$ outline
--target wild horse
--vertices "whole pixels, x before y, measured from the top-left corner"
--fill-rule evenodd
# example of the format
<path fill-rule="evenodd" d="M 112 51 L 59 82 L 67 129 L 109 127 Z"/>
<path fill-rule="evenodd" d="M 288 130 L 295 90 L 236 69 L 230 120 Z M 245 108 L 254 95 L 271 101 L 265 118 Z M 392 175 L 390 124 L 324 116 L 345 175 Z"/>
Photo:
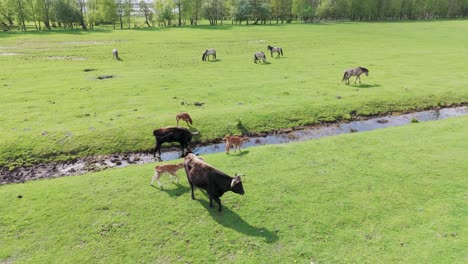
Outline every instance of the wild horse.
<path fill-rule="evenodd" d="M 361 83 L 360 76 L 360 75 L 364 73 L 367 77 L 369 73 L 369 71 L 367 68 L 361 67 L 355 67 L 357 68 L 353 68 L 345 70 L 342 80 L 342 81 L 346 81 L 346 85 L 349 85 L 349 80 L 351 76 L 356 76 L 354 83 L 354 85 L 359 78 L 359 83 Z"/>
<path fill-rule="evenodd" d="M 205 50 L 205 51 L 202 56 L 202 61 L 206 61 L 207 59 L 209 62 L 209 55 L 212 55 L 212 57 L 215 61 L 216 59 L 216 53 L 215 49 L 209 49 Z"/>
<path fill-rule="evenodd" d="M 264 53 L 265 52 L 256 52 L 254 55 L 254 63 L 257 63 L 257 61 L 263 61 L 261 62 L 266 63 L 266 57 Z"/>
<path fill-rule="evenodd" d="M 277 54 L 277 58 L 281 56 L 279 55 L 283 56 L 283 51 L 281 47 L 273 47 L 269 45 L 268 45 L 267 49 L 271 52 L 271 57 L 273 57 L 273 53 L 276 52 Z"/>

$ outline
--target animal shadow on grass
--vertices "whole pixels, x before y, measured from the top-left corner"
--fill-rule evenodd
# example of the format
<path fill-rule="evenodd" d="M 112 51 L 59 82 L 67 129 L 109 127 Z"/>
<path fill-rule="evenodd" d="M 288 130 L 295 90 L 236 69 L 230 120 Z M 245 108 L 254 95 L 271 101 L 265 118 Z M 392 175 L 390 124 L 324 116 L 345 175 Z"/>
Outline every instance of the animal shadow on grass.
<path fill-rule="evenodd" d="M 250 133 L 248 129 L 243 125 L 241 121 L 238 121 L 237 126 L 237 128 L 241 131 L 242 135 L 247 135 L 247 137 Z"/>
<path fill-rule="evenodd" d="M 358 88 L 372 88 L 379 87 L 382 85 L 376 84 L 364 84 L 360 83 L 362 84 L 354 84 L 350 85 L 350 86 Z"/>
<path fill-rule="evenodd" d="M 190 191 L 190 188 L 187 186 L 182 185 L 178 183 L 171 183 L 177 186 L 177 188 L 173 189 L 167 189 L 163 187 L 160 188 L 156 186 L 152 185 L 151 187 L 152 187 L 162 192 L 168 193 L 167 194 L 171 197 L 178 197 L 185 193 Z"/>
<path fill-rule="evenodd" d="M 209 60 L 209 62 L 219 62 L 223 60 L 220 59 L 211 59 L 213 60 Z"/>
<path fill-rule="evenodd" d="M 229 154 L 231 156 L 239 157 L 244 156 L 250 153 L 249 152 L 248 150 L 241 150 L 243 151 L 238 151 L 236 152 L 230 151 Z"/>
<path fill-rule="evenodd" d="M 214 202 L 214 207 L 212 208 L 209 207 L 209 202 L 204 199 L 196 199 L 210 214 L 213 219 L 219 224 L 227 228 L 232 229 L 236 231 L 245 235 L 259 237 L 263 237 L 266 243 L 274 243 L 279 239 L 277 234 L 263 227 L 256 227 L 251 225 L 243 219 L 236 213 L 224 205 L 221 213 L 218 212 L 217 207 L 218 206 L 216 202 Z M 205 193 L 204 192 L 206 199 L 209 199 Z"/>

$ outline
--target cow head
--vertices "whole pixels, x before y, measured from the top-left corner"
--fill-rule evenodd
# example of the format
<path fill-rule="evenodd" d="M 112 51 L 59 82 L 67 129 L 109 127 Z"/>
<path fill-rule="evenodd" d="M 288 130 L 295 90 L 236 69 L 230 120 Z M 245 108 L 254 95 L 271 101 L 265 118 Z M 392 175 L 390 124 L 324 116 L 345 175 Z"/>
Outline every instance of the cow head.
<path fill-rule="evenodd" d="M 232 179 L 231 184 L 231 190 L 236 193 L 243 195 L 244 195 L 244 191 L 241 179 L 240 177 L 241 175 L 236 174 L 236 176 Z"/>

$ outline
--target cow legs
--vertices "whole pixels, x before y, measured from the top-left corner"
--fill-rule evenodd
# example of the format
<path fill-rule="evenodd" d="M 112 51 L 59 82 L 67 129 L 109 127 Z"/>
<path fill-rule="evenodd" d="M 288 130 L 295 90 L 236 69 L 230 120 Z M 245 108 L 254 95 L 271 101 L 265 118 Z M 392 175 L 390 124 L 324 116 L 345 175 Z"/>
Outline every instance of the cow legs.
<path fill-rule="evenodd" d="M 161 147 L 161 143 L 160 145 L 157 141 L 156 144 L 154 151 L 154 157 L 156 157 L 158 161 L 162 161 L 161 157 L 161 153 L 160 151 Z M 158 154 L 157 156 L 155 155 Z"/>
<path fill-rule="evenodd" d="M 219 197 L 213 197 L 213 198 L 217 203 L 219 207 L 218 210 L 220 213 L 222 210 L 221 201 Z M 210 198 L 210 203 L 211 203 L 211 199 Z M 211 207 L 213 207 L 212 204 L 211 205 Z"/>
<path fill-rule="evenodd" d="M 180 157 L 184 157 L 184 147 L 187 147 L 182 143 L 184 142 L 179 142 L 180 147 L 181 155 Z"/>
<path fill-rule="evenodd" d="M 189 181 L 189 182 L 191 189 L 191 199 L 194 200 L 195 200 L 194 191 L 194 187 L 192 183 L 192 182 Z"/>

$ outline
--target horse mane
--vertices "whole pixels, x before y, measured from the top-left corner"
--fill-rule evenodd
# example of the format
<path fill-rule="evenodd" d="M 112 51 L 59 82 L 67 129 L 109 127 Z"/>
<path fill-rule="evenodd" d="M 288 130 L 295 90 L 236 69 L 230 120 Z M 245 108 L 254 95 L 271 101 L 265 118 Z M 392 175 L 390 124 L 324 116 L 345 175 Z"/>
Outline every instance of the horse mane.
<path fill-rule="evenodd" d="M 365 72 L 369 72 L 370 71 L 366 68 L 362 67 L 357 67 L 359 68 L 363 71 Z"/>
<path fill-rule="evenodd" d="M 206 49 L 202 56 L 202 60 L 204 61 L 205 59 L 206 53 L 209 51 L 207 50 Z"/>

